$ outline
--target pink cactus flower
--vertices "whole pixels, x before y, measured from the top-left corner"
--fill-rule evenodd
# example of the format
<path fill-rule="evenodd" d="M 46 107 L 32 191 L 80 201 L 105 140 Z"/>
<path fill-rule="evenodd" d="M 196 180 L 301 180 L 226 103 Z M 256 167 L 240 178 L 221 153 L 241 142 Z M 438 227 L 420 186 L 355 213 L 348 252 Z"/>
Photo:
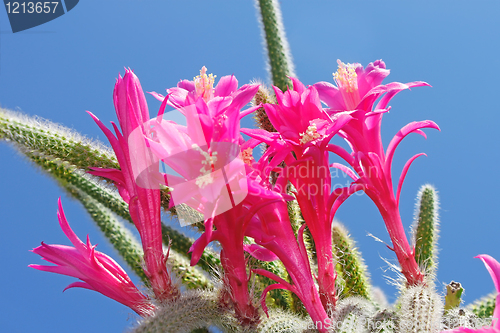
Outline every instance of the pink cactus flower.
<path fill-rule="evenodd" d="M 482 260 L 491 276 L 497 291 L 497 295 L 494 312 L 493 311 L 492 323 L 490 327 L 485 327 L 474 329 L 462 327 L 457 328 L 450 330 L 443 331 L 442 333 L 500 333 L 500 320 L 499 322 L 500 314 L 500 263 L 492 257 L 488 255 L 482 254 L 475 257 Z"/>
<path fill-rule="evenodd" d="M 240 111 L 253 97 L 258 89 L 258 85 L 248 84 L 244 85 L 239 88 L 237 79 L 232 75 L 222 77 L 214 88 L 216 75 L 206 73 L 208 69 L 204 66 L 200 71 L 200 75 L 195 77 L 193 81 L 185 80 L 180 81 L 176 87 L 167 89 L 169 95 L 168 104 L 182 112 L 185 107 L 199 103 L 200 108 L 204 104 L 208 112 L 215 117 L 232 109 Z M 153 92 L 152 95 L 162 102 L 166 99 L 163 95 Z M 242 116 L 252 112 L 258 107 L 245 110 Z"/>
<path fill-rule="evenodd" d="M 284 192 L 288 181 L 281 173 L 278 177 L 275 184 L 270 183 L 270 172 L 276 168 L 277 159 L 270 156 L 271 150 L 268 150 L 256 163 L 251 152 L 260 141 L 255 139 L 251 139 L 240 146 L 243 153 L 241 158 L 245 161 L 248 185 L 248 194 L 243 203 L 249 209 L 236 220 L 245 227 L 245 236 L 253 238 L 256 244 L 244 245 L 244 250 L 259 260 L 270 261 L 278 259 L 283 263 L 291 278 L 291 282 L 287 282 L 275 275 L 267 271 L 254 268 L 254 272 L 265 276 L 273 280 L 277 283 L 265 289 L 261 297 L 261 303 L 266 313 L 265 295 L 271 290 L 280 288 L 294 292 L 301 300 L 313 320 L 321 331 L 329 325 L 328 316 L 321 302 L 304 245 L 302 228 L 297 238 L 291 226 L 286 201 L 294 198 Z"/>
<path fill-rule="evenodd" d="M 438 125 L 429 120 L 410 123 L 401 129 L 391 141 L 385 153 L 380 135 L 382 115 L 389 110 L 388 103 L 400 91 L 414 87 L 429 85 L 424 82 L 411 82 L 406 84 L 394 82 L 385 85 L 381 85 L 382 80 L 390 74 L 383 61 L 379 60 L 368 65 L 365 70 L 360 64 L 345 64 L 339 61 L 339 70 L 333 75 L 338 87 L 326 82 L 321 82 L 314 85 L 318 91 L 320 99 L 329 106 L 328 114 L 333 117 L 348 112 L 353 119 L 339 131 L 339 135 L 347 141 L 352 149 L 352 154 L 337 145 L 329 144 L 327 149 L 343 158 L 355 171 L 340 165 L 353 179 L 355 184 L 359 185 L 377 206 L 384 220 L 403 274 L 411 286 L 422 282 L 424 277 L 414 258 L 414 251 L 409 244 L 401 220 L 399 209 L 399 198 L 403 182 L 411 163 L 418 157 L 425 154 L 418 154 L 412 157 L 403 168 L 398 184 L 396 194 L 394 194 L 391 170 L 392 161 L 396 147 L 409 133 L 417 133 L 426 136 L 420 129 L 425 128 L 439 129 Z M 380 98 L 379 102 L 374 106 L 375 101 Z"/>
<path fill-rule="evenodd" d="M 177 108 L 187 118 L 187 127 L 161 119 L 151 123 L 156 135 L 148 143 L 157 156 L 181 176 L 176 178 L 166 174 L 167 184 L 173 188 L 172 197 L 177 204 L 184 202 L 203 213 L 205 218 L 205 232 L 192 246 L 192 265 L 197 262 L 206 246 L 214 240 L 221 244 L 221 262 L 224 269 L 224 279 L 237 314 L 244 324 L 252 325 L 259 317 L 248 296 L 248 276 L 244 251 L 262 259 L 281 259 L 289 271 L 294 284 L 283 284 L 279 278 L 271 275 L 278 283 L 263 293 L 279 287 L 291 290 L 299 296 L 315 321 L 327 322 L 328 317 L 320 302 L 311 272 L 307 255 L 301 250 L 290 224 L 284 199 L 291 197 L 269 186 L 269 172 L 277 165 L 269 162 L 266 155 L 257 164 L 253 158 L 252 151 L 260 141 L 253 139 L 245 142 L 239 133 L 239 122 L 241 117 L 251 112 L 254 108 L 240 112 L 241 107 L 250 101 L 257 90 L 257 86 L 245 86 L 238 89 L 235 77 L 223 77 L 214 90 L 214 77 L 203 68 L 199 76 L 193 81 L 182 81 L 177 88 L 168 89 L 168 98 L 155 94 L 163 102 L 162 107 L 168 104 Z M 254 238 L 257 244 L 245 247 L 243 240 L 245 236 Z M 255 271 L 267 276 L 271 273 L 264 271 Z M 216 173 L 224 170 L 224 175 Z M 286 183 L 279 188 L 285 188 Z"/>
<path fill-rule="evenodd" d="M 59 200 L 58 218 L 61 228 L 73 245 L 73 247 L 64 245 L 50 245 L 42 242 L 42 245 L 31 251 L 41 256 L 45 260 L 57 266 L 39 265 L 33 264 L 28 266 L 40 270 L 75 277 L 84 282 L 74 282 L 67 286 L 64 290 L 71 288 L 78 287 L 96 291 L 129 307 L 141 316 L 145 317 L 153 314 L 155 308 L 147 296 L 141 293 L 132 282 L 126 272 L 110 257 L 105 254 L 95 250 L 96 245 L 91 245 L 89 238 L 87 236 L 87 244 L 83 243 L 76 235 L 70 227 L 66 219 L 60 199 Z"/>
<path fill-rule="evenodd" d="M 169 89 L 167 98 L 155 93 L 153 94 L 163 103 L 158 118 L 152 119 L 149 125 L 154 131 L 154 135 L 146 138 L 151 151 L 178 175 L 165 174 L 165 184 L 171 188 L 171 206 L 185 203 L 204 215 L 205 231 L 192 246 L 191 265 L 197 264 L 206 246 L 213 241 L 218 241 L 221 246 L 221 263 L 224 269 L 224 281 L 229 299 L 225 300 L 233 306 L 236 314 L 243 324 L 251 326 L 258 322 L 259 314 L 249 295 L 247 270 L 243 242 L 245 234 L 245 226 L 243 222 L 250 209 L 245 200 L 248 193 L 245 163 L 241 158 L 240 143 L 244 141 L 239 132 L 239 119 L 252 110 L 240 111 L 257 93 L 258 85 L 246 85 L 238 89 L 238 82 L 234 76 L 225 76 L 213 87 L 215 77 L 211 74 L 207 75 L 205 66 L 193 81 L 181 81 L 176 88 Z M 167 103 L 182 113 L 186 117 L 187 127 L 162 118 Z M 197 222 L 184 220 L 185 224 Z"/>
<path fill-rule="evenodd" d="M 286 166 L 282 173 L 294 186 L 296 190 L 295 195 L 299 204 L 306 223 L 313 237 L 316 247 L 318 262 L 318 283 L 321 300 L 325 309 L 336 304 L 335 283 L 336 277 L 335 262 L 332 249 L 332 223 L 335 212 L 332 208 L 339 197 L 339 193 L 331 188 L 331 178 L 328 147 L 329 140 L 351 120 L 351 116 L 346 113 L 330 115 L 322 107 L 318 92 L 314 86 L 306 88 L 298 79 L 291 78 L 293 84 L 292 88 L 283 93 L 280 89 L 274 87 L 278 104 L 264 104 L 266 112 L 271 122 L 278 132 L 270 133 L 263 130 L 243 129 L 242 132 L 271 146 L 267 153 L 274 158 L 273 168 L 284 159 Z M 354 188 L 346 191 L 353 194 Z M 335 207 L 339 206 L 338 202 Z"/>
<path fill-rule="evenodd" d="M 121 170 L 93 168 L 91 174 L 104 177 L 114 181 L 124 201 L 128 203 L 131 216 L 140 235 L 144 252 L 145 272 L 150 281 L 156 297 L 159 301 L 175 298 L 180 295 L 178 288 L 172 282 L 166 266 L 166 258 L 163 252 L 162 243 L 161 220 L 161 203 L 159 185 L 152 174 L 159 174 L 159 162 L 146 146 L 144 136 L 131 135 L 137 131 L 149 136 L 149 129 L 143 125 L 149 121 L 149 113 L 145 98 L 139 80 L 131 70 L 126 70 L 124 77 L 119 76 L 115 85 L 113 97 L 117 115 L 123 134 L 113 122 L 116 137 L 102 123 L 98 118 L 89 112 L 91 116 L 107 137 L 116 155 Z M 135 172 L 137 160 L 145 165 L 148 171 L 145 178 Z"/>

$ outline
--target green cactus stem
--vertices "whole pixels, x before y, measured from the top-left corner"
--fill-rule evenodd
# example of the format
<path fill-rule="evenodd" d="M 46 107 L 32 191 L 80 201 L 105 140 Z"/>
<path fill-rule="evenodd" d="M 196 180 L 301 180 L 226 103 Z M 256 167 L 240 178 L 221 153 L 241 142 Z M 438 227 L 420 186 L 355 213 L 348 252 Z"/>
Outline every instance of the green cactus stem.
<path fill-rule="evenodd" d="M 357 333 L 366 332 L 371 322 L 370 318 L 375 314 L 375 308 L 369 301 L 362 297 L 354 296 L 356 297 L 350 297 L 340 300 L 333 313 L 334 325 L 337 333 Z"/>
<path fill-rule="evenodd" d="M 267 52 L 268 60 L 268 68 L 273 84 L 282 90 L 286 90 L 290 81 L 287 76 L 295 76 L 293 65 L 289 48 L 288 42 L 286 38 L 282 20 L 281 12 L 278 0 L 256 0 L 259 16 L 259 20 L 263 30 L 263 35 Z"/>
<path fill-rule="evenodd" d="M 497 294 L 498 293 L 494 292 L 476 301 L 467 307 L 470 310 L 476 315 L 480 318 L 489 318 L 493 316 Z"/>
<path fill-rule="evenodd" d="M 188 333 L 198 329 L 202 329 L 210 325 L 215 325 L 228 331 L 238 331 L 238 325 L 234 319 L 219 306 L 217 293 L 212 290 L 203 291 L 197 290 L 191 290 L 182 294 L 180 298 L 161 305 L 154 316 L 144 319 L 137 327 L 133 329 L 132 333 L 165 333 L 163 332 Z"/>
<path fill-rule="evenodd" d="M 171 271 L 182 281 L 183 285 L 191 289 L 206 289 L 213 288 L 213 284 L 209 279 L 199 268 L 195 266 L 191 266 L 189 260 L 185 256 L 178 253 L 172 249 L 170 249 L 167 264 L 171 267 Z"/>
<path fill-rule="evenodd" d="M 442 322 L 443 310 L 443 303 L 440 296 L 436 293 L 433 286 L 429 285 L 416 285 L 408 288 L 402 291 L 399 301 L 400 308 L 398 310 L 399 317 L 398 326 L 398 332 L 413 333 L 431 333 L 440 332 Z"/>
<path fill-rule="evenodd" d="M 62 126 L 40 118 L 29 117 L 25 115 L 0 108 L 0 138 L 14 142 L 25 147 L 29 150 L 35 151 L 64 160 L 78 168 L 86 170 L 88 167 L 119 168 L 115 155 L 112 151 L 99 141 L 88 139 L 74 131 Z"/>
<path fill-rule="evenodd" d="M 415 213 L 415 219 L 413 227 L 413 243 L 415 246 L 415 258 L 418 265 L 424 268 L 424 272 L 430 281 L 436 273 L 437 265 L 437 243 L 439 227 L 438 209 L 439 205 L 437 193 L 433 186 L 427 184 L 421 187 L 417 197 L 417 201 Z"/>
<path fill-rule="evenodd" d="M 355 243 L 349 235 L 347 229 L 340 223 L 334 220 L 332 231 L 333 247 L 337 262 L 336 268 L 340 279 L 342 280 L 342 290 L 341 295 L 348 296 L 360 296 L 366 299 L 371 299 L 370 292 L 371 287 L 370 284 L 366 266 L 361 255 L 355 245 Z"/>
<path fill-rule="evenodd" d="M 37 117 L 32 117 L 8 110 L 0 108 L 0 139 L 14 143 L 20 147 L 24 147 L 25 151 L 30 152 L 34 152 L 48 156 L 67 164 L 71 167 L 85 171 L 92 167 L 109 168 L 120 169 L 114 153 L 111 149 L 99 141 L 86 138 L 75 131 L 41 118 Z M 162 200 L 162 206 L 164 210 L 176 215 L 176 209 L 169 209 L 169 204 L 170 196 L 167 191 L 163 191 Z M 199 220 L 199 214 L 190 207 L 184 206 L 182 211 L 193 220 Z"/>

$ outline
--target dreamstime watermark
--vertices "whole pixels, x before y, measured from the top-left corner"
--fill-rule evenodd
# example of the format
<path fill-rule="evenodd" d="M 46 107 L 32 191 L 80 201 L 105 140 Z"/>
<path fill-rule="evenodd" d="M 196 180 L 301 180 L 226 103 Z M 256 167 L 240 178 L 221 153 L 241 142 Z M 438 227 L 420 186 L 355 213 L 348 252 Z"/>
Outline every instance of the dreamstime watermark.
<path fill-rule="evenodd" d="M 78 4 L 79 0 L 37 1 L 16 1 L 4 0 L 4 3 L 13 33 L 23 31 L 43 24 L 55 19 L 63 15 L 71 10 Z"/>

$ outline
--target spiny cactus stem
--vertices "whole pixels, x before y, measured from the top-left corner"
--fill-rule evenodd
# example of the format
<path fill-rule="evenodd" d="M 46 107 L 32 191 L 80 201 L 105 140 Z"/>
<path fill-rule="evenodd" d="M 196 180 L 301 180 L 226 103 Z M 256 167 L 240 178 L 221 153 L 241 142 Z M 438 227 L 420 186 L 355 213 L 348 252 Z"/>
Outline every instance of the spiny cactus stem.
<path fill-rule="evenodd" d="M 350 296 L 360 296 L 367 299 L 371 299 L 370 292 L 370 285 L 366 267 L 361 256 L 358 251 L 353 240 L 349 236 L 348 232 L 343 225 L 336 221 L 333 223 L 332 232 L 333 246 L 337 264 L 336 266 L 340 277 L 345 281 L 345 285 L 341 295 Z"/>
<path fill-rule="evenodd" d="M 269 68 L 272 78 L 273 84 L 282 90 L 286 90 L 287 86 L 291 81 L 286 76 L 295 76 L 291 57 L 288 42 L 285 35 L 281 14 L 281 12 L 278 0 L 257 0 L 262 27 L 263 27 L 265 43 L 269 60 Z"/>
<path fill-rule="evenodd" d="M 415 247 L 415 251 L 414 256 L 418 265 L 425 268 L 424 272 L 429 278 L 426 280 L 430 281 L 434 277 L 437 267 L 437 243 L 439 227 L 438 211 L 438 197 L 435 189 L 430 185 L 424 185 L 421 188 L 417 197 L 417 201 L 415 213 L 415 220 L 413 226 L 413 243 Z"/>
<path fill-rule="evenodd" d="M 497 294 L 498 293 L 494 292 L 486 296 L 479 300 L 476 301 L 471 305 L 467 307 L 476 315 L 480 318 L 488 318 L 492 316 L 494 311 L 496 302 Z"/>

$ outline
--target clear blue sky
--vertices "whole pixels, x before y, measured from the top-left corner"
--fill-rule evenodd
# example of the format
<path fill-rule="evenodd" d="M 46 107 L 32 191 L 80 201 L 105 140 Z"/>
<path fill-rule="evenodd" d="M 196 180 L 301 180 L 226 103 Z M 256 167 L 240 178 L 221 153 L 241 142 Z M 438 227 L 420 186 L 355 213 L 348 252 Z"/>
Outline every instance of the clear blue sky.
<path fill-rule="evenodd" d="M 441 231 L 438 288 L 452 280 L 460 281 L 466 289 L 464 300 L 468 303 L 492 291 L 493 285 L 482 263 L 472 256 L 486 252 L 500 260 L 498 205 L 500 182 L 496 169 L 500 163 L 499 138 L 500 109 L 495 100 L 500 90 L 497 72 L 500 43 L 500 2 L 491 0 L 475 1 L 370 1 L 297 1 L 283 0 L 282 9 L 298 77 L 306 84 L 331 80 L 337 61 L 366 63 L 382 58 L 391 70 L 388 81 L 426 81 L 432 85 L 403 92 L 393 100 L 391 112 L 383 117 L 383 138 L 386 145 L 399 128 L 414 120 L 432 119 L 441 126 L 442 132 L 427 130 L 428 139 L 415 135 L 404 141 L 396 155 L 394 171 L 400 170 L 407 159 L 415 153 L 426 152 L 428 156 L 419 158 L 410 169 L 401 197 L 401 213 L 408 230 L 413 217 L 415 195 L 422 184 L 431 183 L 438 188 L 441 199 Z M 134 69 L 146 91 L 162 92 L 182 79 L 192 79 L 203 65 L 219 77 L 234 73 L 242 85 L 256 78 L 268 80 L 253 1 L 248 0 L 144 1 L 142 0 L 82 1 L 70 12 L 53 21 L 23 32 L 12 34 L 5 10 L 0 8 L 0 106 L 49 119 L 101 140 L 104 136 L 85 112 L 89 109 L 106 123 L 115 119 L 112 96 L 115 79 L 125 66 Z M 56 219 L 57 198 L 62 195 L 67 216 L 76 233 L 83 239 L 88 233 L 100 251 L 117 256 L 79 204 L 66 197 L 54 182 L 27 163 L 8 144 L 0 143 L 0 206 L 1 218 L 0 249 L 2 263 L 0 307 L 3 332 L 120 332 L 135 322 L 129 309 L 97 293 L 83 289 L 61 290 L 75 279 L 29 269 L 28 264 L 41 262 L 38 256 L 28 251 L 42 242 L 68 244 Z M 383 288 L 392 301 L 397 289 L 387 284 L 384 274 L 394 277 L 381 257 L 393 259 L 394 255 L 382 244 L 367 236 L 368 231 L 388 243 L 389 239 L 374 205 L 364 196 L 350 198 L 336 216 L 350 229 L 366 259 L 374 284 Z M 148 96 L 151 114 L 157 113 L 159 102 Z"/>

